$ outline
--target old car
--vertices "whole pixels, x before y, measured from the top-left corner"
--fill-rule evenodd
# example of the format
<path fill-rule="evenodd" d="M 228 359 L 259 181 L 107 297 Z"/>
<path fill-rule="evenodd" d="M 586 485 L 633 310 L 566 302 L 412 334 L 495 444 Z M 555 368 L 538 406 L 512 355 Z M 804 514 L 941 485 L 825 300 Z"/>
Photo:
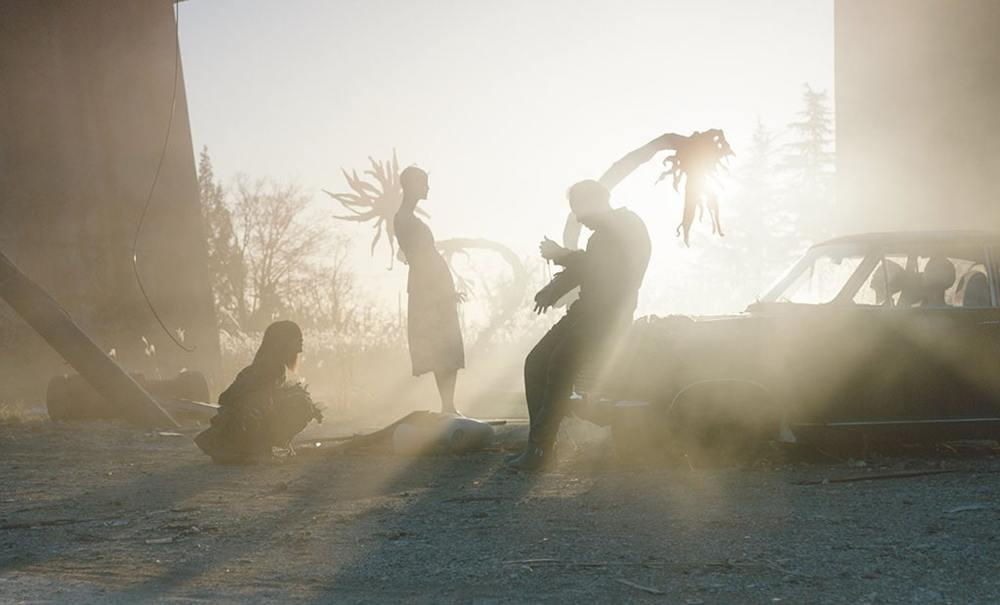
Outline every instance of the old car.
<path fill-rule="evenodd" d="M 641 446 L 719 449 L 744 447 L 769 440 L 799 443 L 901 443 L 962 438 L 992 438 L 1000 435 L 1000 311 L 997 286 L 1000 233 L 945 231 L 878 233 L 836 238 L 811 247 L 766 295 L 738 315 L 714 317 L 649 317 L 638 320 L 601 379 L 580 379 L 576 414 L 614 427 L 616 445 L 625 450 Z"/>

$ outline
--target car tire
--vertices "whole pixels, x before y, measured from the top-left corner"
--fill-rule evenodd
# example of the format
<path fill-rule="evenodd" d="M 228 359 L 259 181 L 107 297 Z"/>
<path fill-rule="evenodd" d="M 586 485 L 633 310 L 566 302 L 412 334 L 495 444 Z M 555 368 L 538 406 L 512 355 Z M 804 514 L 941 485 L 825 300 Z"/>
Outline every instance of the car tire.
<path fill-rule="evenodd" d="M 693 383 L 678 392 L 667 410 L 667 421 L 675 446 L 682 450 L 692 465 L 698 466 L 749 462 L 754 460 L 769 443 L 777 438 L 780 430 L 780 418 L 769 390 L 758 383 L 746 380 L 712 380 Z"/>

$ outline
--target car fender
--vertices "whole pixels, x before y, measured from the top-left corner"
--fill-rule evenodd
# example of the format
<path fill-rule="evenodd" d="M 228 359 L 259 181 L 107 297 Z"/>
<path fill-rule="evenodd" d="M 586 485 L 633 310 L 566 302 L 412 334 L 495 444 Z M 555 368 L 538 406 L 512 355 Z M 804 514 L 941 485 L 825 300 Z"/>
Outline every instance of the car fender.
<path fill-rule="evenodd" d="M 771 439 L 794 443 L 796 439 L 784 414 L 776 405 L 776 400 L 771 390 L 761 383 L 753 380 L 737 378 L 695 380 L 678 390 L 668 407 L 667 414 L 672 426 L 681 431 L 693 430 L 695 425 L 705 428 L 713 423 L 742 427 L 749 431 L 768 431 Z"/>

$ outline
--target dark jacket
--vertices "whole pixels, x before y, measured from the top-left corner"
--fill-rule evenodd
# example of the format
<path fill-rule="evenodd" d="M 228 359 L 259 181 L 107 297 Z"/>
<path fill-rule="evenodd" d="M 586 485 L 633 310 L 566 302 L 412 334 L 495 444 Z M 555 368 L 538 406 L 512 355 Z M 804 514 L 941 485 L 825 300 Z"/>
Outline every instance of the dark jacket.
<path fill-rule="evenodd" d="M 543 291 L 549 300 L 555 300 L 579 285 L 580 289 L 579 298 L 570 306 L 567 316 L 578 316 L 592 324 L 615 323 L 631 319 L 638 302 L 638 295 L 649 261 L 651 250 L 649 234 L 641 218 L 626 208 L 612 210 L 611 220 L 596 229 L 589 239 L 584 250 L 573 251 L 558 262 L 565 267 Z"/>
<path fill-rule="evenodd" d="M 274 371 L 268 371 L 260 364 L 252 364 L 241 371 L 230 386 L 219 397 L 219 413 L 211 420 L 211 426 L 196 437 L 195 443 L 216 462 L 231 463 L 253 461 L 254 457 L 269 454 L 272 447 L 283 447 L 313 419 L 320 419 L 321 415 L 305 388 L 297 384 L 285 382 L 284 373 L 277 377 Z"/>

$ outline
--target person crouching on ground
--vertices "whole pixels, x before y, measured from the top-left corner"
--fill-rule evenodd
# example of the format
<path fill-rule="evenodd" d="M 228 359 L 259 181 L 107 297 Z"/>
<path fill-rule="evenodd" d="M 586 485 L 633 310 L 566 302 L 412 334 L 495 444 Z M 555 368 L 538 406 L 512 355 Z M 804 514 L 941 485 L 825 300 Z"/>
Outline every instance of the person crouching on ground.
<path fill-rule="evenodd" d="M 512 468 L 520 470 L 537 470 L 554 461 L 553 449 L 559 427 L 576 378 L 583 365 L 601 357 L 631 323 L 651 252 L 650 238 L 642 220 L 627 208 L 611 208 L 608 189 L 597 181 L 587 180 L 573 185 L 568 193 L 571 210 L 581 224 L 593 231 L 585 250 L 569 250 L 546 238 L 540 246 L 541 257 L 564 267 L 535 297 L 535 312 L 543 313 L 574 288 L 580 287 L 579 297 L 569 308 L 565 316 L 552 327 L 527 356 L 524 369 L 525 390 L 530 420 L 529 446 L 520 454 L 507 462 Z"/>
<path fill-rule="evenodd" d="M 311 420 L 322 421 L 320 410 L 313 402 L 307 390 L 300 384 L 287 381 L 287 371 L 295 371 L 303 343 L 302 331 L 296 323 L 287 320 L 275 322 L 268 326 L 251 365 L 239 372 L 232 384 L 219 396 L 219 409 L 209 428 L 195 437 L 195 443 L 218 464 L 249 464 L 271 456 L 273 447 L 288 447 L 292 438 L 304 429 Z"/>

